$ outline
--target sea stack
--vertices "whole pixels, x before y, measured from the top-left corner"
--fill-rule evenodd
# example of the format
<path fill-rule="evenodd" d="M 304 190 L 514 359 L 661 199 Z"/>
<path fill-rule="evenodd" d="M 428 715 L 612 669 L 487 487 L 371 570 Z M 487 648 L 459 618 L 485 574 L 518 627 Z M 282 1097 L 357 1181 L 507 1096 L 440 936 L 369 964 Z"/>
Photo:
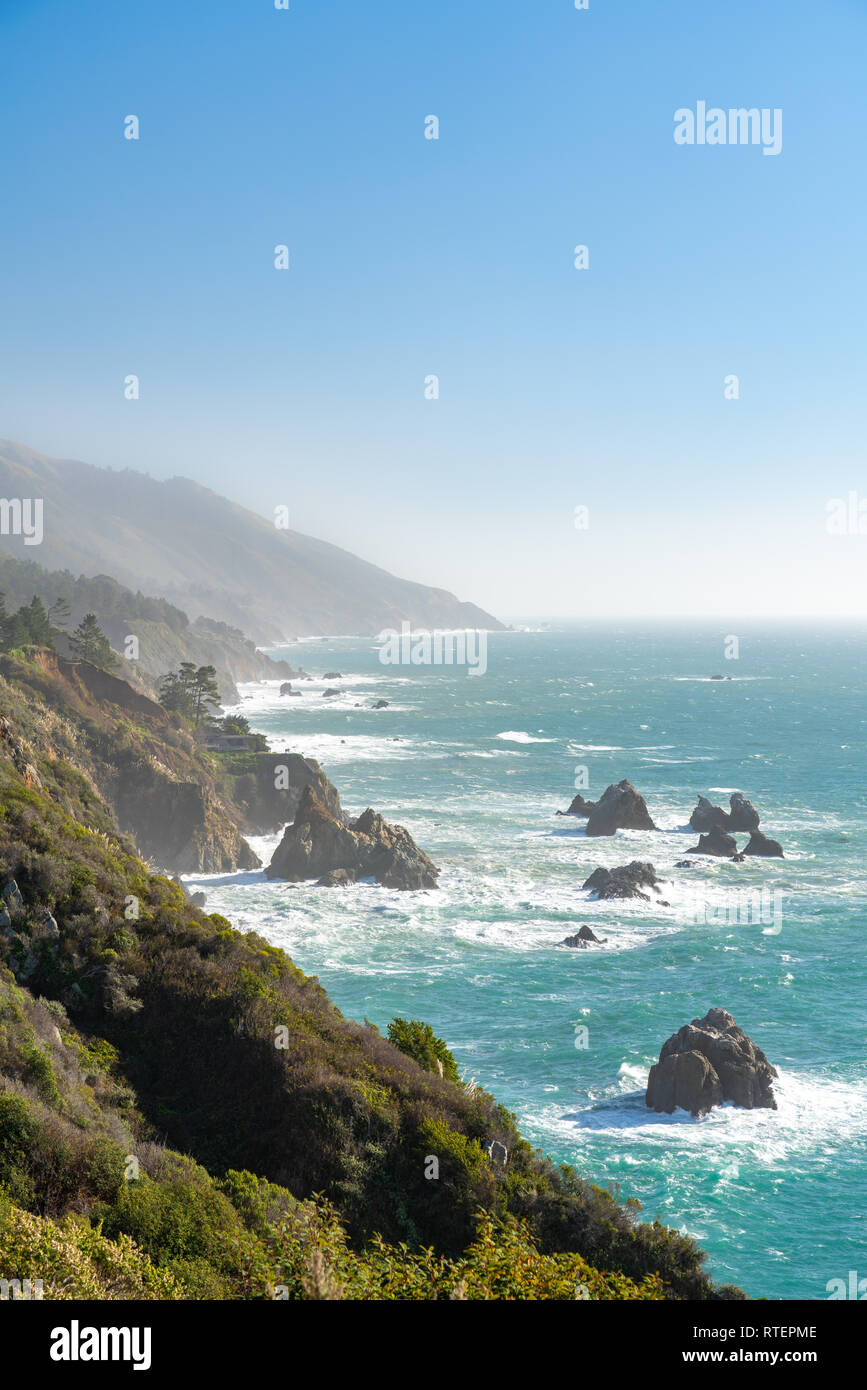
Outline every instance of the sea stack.
<path fill-rule="evenodd" d="M 738 854 L 738 846 L 733 837 L 718 827 L 714 827 L 706 834 L 700 835 L 699 844 L 686 852 L 690 855 L 697 854 L 728 858 L 732 858 Z"/>
<path fill-rule="evenodd" d="M 717 1007 L 683 1027 L 663 1044 L 658 1061 L 651 1069 L 645 1098 L 647 1107 L 661 1113 L 671 1113 L 679 1107 L 696 1116 L 705 1114 L 714 1107 L 729 1102 L 741 1108 L 777 1108 L 771 1082 L 778 1074 L 765 1055 L 736 1024 L 729 1012 Z"/>
<path fill-rule="evenodd" d="M 652 830 L 656 828 L 649 814 L 645 801 L 628 780 L 624 780 L 617 784 L 610 785 L 590 813 L 586 830 L 588 836 L 613 836 L 618 829 L 629 829 Z"/>
<path fill-rule="evenodd" d="M 323 886 L 347 886 L 359 879 L 371 877 L 383 886 L 403 890 L 436 888 L 439 870 L 403 827 L 390 824 L 370 807 L 355 820 L 340 819 L 343 813 L 324 806 L 309 786 L 304 789 L 293 824 L 287 827 L 266 871 L 267 878 L 280 878 L 295 882 L 314 878 Z"/>
<path fill-rule="evenodd" d="M 583 884 L 582 888 L 595 894 L 597 899 L 618 899 L 639 898 L 650 902 L 650 895 L 643 889 L 651 888 L 657 893 L 661 892 L 653 863 L 634 861 L 628 865 L 610 869 L 599 866 Z"/>

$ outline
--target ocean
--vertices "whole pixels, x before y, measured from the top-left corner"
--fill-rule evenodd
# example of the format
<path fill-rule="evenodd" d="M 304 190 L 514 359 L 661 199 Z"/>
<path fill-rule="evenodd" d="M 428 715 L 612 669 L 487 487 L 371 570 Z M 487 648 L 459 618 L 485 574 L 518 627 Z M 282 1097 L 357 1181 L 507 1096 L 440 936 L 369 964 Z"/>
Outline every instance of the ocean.
<path fill-rule="evenodd" d="M 352 815 L 370 806 L 406 827 L 442 870 L 437 891 L 404 894 L 365 884 L 346 889 L 267 883 L 263 873 L 186 877 L 235 926 L 260 932 L 321 981 L 344 1014 L 385 1027 L 393 1016 L 424 1019 L 449 1043 L 461 1070 L 514 1112 L 527 1139 L 589 1180 L 641 1201 L 642 1216 L 688 1232 L 707 1252 L 707 1272 L 755 1297 L 825 1299 L 831 1279 L 867 1278 L 867 1052 L 865 703 L 867 630 L 858 624 L 738 624 L 736 660 L 730 631 L 718 623 L 550 623 L 488 635 L 487 672 L 473 677 L 463 667 L 382 665 L 374 641 L 355 638 L 308 639 L 274 652 L 313 674 L 300 699 L 279 697 L 279 681 L 244 686 L 238 708 L 275 748 L 318 758 Z M 669 1035 L 713 1006 L 724 1007 L 778 1069 L 777 1112 L 721 1108 L 702 1118 L 650 1113 L 643 1102 L 647 1073 Z M 724 806 L 735 789 L 755 803 L 765 833 L 781 842 L 786 857 L 734 863 L 700 858 L 692 870 L 674 867 L 699 838 L 687 823 L 699 793 Z M 627 777 L 643 796 L 659 829 L 588 840 L 582 820 L 560 817 L 585 777 L 588 800 Z M 650 859 L 669 902 L 593 902 L 580 887 L 593 868 Z M 762 890 L 777 910 L 756 921 L 730 905 L 740 890 Z M 558 944 L 586 922 L 606 943 L 585 951 Z M 281 837 L 251 841 L 265 863 Z"/>

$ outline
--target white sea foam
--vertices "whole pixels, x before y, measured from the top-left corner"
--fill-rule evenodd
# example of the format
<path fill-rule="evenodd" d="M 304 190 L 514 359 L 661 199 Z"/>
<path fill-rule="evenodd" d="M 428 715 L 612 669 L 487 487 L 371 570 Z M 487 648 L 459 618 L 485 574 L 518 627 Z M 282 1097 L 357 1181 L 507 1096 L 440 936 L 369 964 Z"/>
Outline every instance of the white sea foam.
<path fill-rule="evenodd" d="M 541 737 L 535 736 L 523 731 L 505 731 L 496 735 L 496 737 L 503 740 L 526 744 L 537 743 L 552 743 L 557 741 L 553 738 Z"/>

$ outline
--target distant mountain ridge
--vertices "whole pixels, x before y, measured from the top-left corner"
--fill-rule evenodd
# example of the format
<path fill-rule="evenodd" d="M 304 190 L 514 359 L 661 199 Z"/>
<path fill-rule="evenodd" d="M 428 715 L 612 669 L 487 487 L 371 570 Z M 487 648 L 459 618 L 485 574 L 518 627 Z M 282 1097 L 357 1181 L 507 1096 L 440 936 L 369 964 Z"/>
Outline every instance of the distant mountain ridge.
<path fill-rule="evenodd" d="M 187 478 L 160 480 L 132 470 L 102 469 L 80 461 L 52 459 L 16 442 L 0 441 L 0 497 L 44 499 L 42 544 L 25 546 L 23 536 L 0 535 L 0 551 L 47 567 L 91 575 L 107 572 L 126 586 L 169 599 L 194 617 L 200 615 L 234 624 L 260 643 L 321 634 L 372 635 L 407 620 L 417 627 L 502 629 L 504 624 L 474 604 L 463 602 L 447 591 L 401 579 L 333 545 L 293 531 L 280 530 L 267 520 Z"/>

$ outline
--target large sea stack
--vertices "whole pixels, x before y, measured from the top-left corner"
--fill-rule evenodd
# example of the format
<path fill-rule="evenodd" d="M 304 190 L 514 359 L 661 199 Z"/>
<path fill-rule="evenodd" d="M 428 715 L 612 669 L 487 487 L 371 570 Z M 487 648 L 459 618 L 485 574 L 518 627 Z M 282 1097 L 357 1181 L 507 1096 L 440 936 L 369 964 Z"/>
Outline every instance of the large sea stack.
<path fill-rule="evenodd" d="M 604 836 L 613 835 L 619 829 L 653 830 L 655 827 L 643 798 L 627 779 L 609 786 L 590 812 L 586 830 L 587 836 Z"/>
<path fill-rule="evenodd" d="M 390 824 L 370 807 L 354 821 L 323 805 L 309 785 L 304 790 L 293 825 L 288 826 L 266 872 L 267 878 L 280 878 L 295 882 L 315 878 L 324 886 L 347 885 L 361 878 L 372 877 L 383 886 L 404 890 L 436 888 L 439 870 L 417 845 L 403 827 Z"/>
<path fill-rule="evenodd" d="M 671 1113 L 678 1107 L 698 1116 L 727 1101 L 741 1108 L 777 1108 L 771 1082 L 778 1074 L 765 1056 L 736 1024 L 732 1016 L 722 1008 L 711 1008 L 703 1018 L 697 1018 L 669 1038 L 662 1047 L 658 1063 L 651 1068 L 645 1099 L 647 1107 L 658 1112 Z"/>

